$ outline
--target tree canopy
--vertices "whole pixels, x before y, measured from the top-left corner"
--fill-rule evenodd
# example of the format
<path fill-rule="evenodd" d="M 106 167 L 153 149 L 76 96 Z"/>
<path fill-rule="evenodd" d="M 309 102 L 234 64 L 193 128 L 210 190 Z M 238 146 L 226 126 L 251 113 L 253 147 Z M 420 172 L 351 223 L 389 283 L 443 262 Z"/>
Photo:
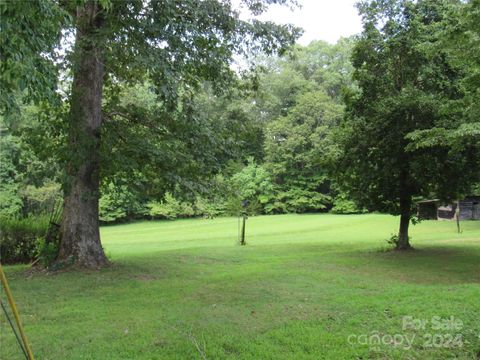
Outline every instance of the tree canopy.
<path fill-rule="evenodd" d="M 415 217 L 415 204 L 419 199 L 437 198 L 447 202 L 477 191 L 480 183 L 479 70 L 478 52 L 480 1 L 449 0 L 362 0 L 358 6 L 363 22 L 363 33 L 331 44 L 316 40 L 305 46 L 293 44 L 302 31 L 294 27 L 245 18 L 228 0 L 185 1 L 167 0 L 71 0 L 22 2 L 10 0 L 0 3 L 2 37 L 0 41 L 1 132 L 0 217 L 16 218 L 51 212 L 53 205 L 62 203 L 61 241 L 57 249 L 57 265 L 101 266 L 107 263 L 100 241 L 99 223 L 145 218 L 173 218 L 195 216 L 239 215 L 242 200 L 248 200 L 247 214 L 323 212 L 351 213 L 377 211 L 400 215 L 400 232 L 394 239 L 398 249 L 409 249 L 408 226 Z M 271 5 L 297 6 L 296 0 L 243 0 L 242 7 L 257 16 Z"/>
<path fill-rule="evenodd" d="M 92 267 L 104 265 L 106 261 L 100 242 L 98 226 L 98 206 L 101 163 L 100 149 L 105 143 L 101 140 L 104 118 L 110 117 L 111 126 L 127 121 L 143 123 L 145 111 L 150 111 L 149 123 L 160 121 L 169 123 L 176 122 L 175 127 L 182 127 L 182 136 L 208 142 L 208 138 L 192 136 L 193 129 L 178 120 L 190 114 L 192 92 L 206 79 L 217 89 L 233 79 L 230 63 L 234 54 L 244 54 L 248 51 L 280 52 L 293 42 L 300 32 L 294 27 L 255 20 L 249 21 L 241 20 L 229 1 L 145 1 L 139 0 L 123 1 L 95 0 L 54 2 L 39 0 L 31 5 L 25 2 L 9 1 L 2 3 L 2 31 L 12 36 L 2 42 L 2 87 L 4 98 L 3 108 L 9 111 L 18 96 L 39 101 L 55 97 L 60 70 L 71 80 L 71 89 L 67 90 L 64 115 L 66 124 L 65 171 L 65 198 L 59 259 Z M 134 86 L 148 81 L 160 105 L 145 110 L 136 104 L 129 107 L 129 115 L 117 110 L 121 105 L 118 95 L 122 86 Z M 165 136 L 148 148 L 158 164 L 159 155 L 168 154 L 168 132 L 160 127 L 155 132 Z M 244 1 L 247 8 L 255 14 L 262 13 L 270 3 L 289 4 L 289 0 L 267 0 L 263 1 Z M 140 135 L 143 124 L 135 132 L 135 138 Z M 59 50 L 65 52 L 64 57 L 57 57 Z M 192 162 L 188 157 L 178 162 Z M 23 58 L 22 65 L 18 65 L 19 56 Z M 189 146 L 190 152 L 199 146 Z M 104 98 L 109 106 L 104 106 Z"/>
<path fill-rule="evenodd" d="M 443 199 L 451 199 L 460 195 L 478 175 L 478 169 L 471 164 L 478 155 L 478 149 L 466 146 L 454 148 L 441 144 L 425 149 L 414 144 L 412 138 L 419 137 L 419 132 L 437 132 L 441 128 L 457 129 L 464 121 L 462 106 L 467 96 L 462 84 L 465 78 L 465 69 L 451 61 L 447 51 L 437 46 L 444 38 L 439 26 L 446 20 L 452 1 L 363 1 L 359 6 L 364 21 L 364 30 L 354 48 L 352 59 L 355 69 L 353 77 L 360 89 L 346 96 L 347 110 L 345 120 L 337 138 L 340 145 L 340 154 L 336 161 L 336 174 L 351 196 L 359 203 L 372 210 L 379 210 L 401 215 L 401 222 L 397 245 L 400 250 L 409 248 L 408 225 L 414 212 L 414 198 L 434 195 Z"/>

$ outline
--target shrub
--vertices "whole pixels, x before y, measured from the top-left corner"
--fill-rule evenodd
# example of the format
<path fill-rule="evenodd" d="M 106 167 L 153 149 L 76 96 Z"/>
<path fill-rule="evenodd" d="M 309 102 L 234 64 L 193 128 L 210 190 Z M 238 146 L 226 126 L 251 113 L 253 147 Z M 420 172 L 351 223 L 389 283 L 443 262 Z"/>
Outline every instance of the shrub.
<path fill-rule="evenodd" d="M 18 193 L 18 184 L 5 182 L 0 184 L 0 217 L 5 218 L 9 218 L 14 217 L 19 215 L 23 206 L 22 200 Z"/>
<path fill-rule="evenodd" d="M 205 217 L 210 219 L 218 216 L 223 214 L 225 210 L 225 207 L 223 203 L 220 199 L 211 200 L 204 197 L 198 196 L 197 197 L 194 204 L 195 214 L 197 216 Z"/>
<path fill-rule="evenodd" d="M 36 255 L 40 261 L 43 266 L 48 266 L 52 264 L 56 259 L 58 254 L 59 248 L 59 244 L 57 241 L 47 242 L 44 236 L 37 239 L 36 250 Z"/>
<path fill-rule="evenodd" d="M 311 212 L 324 211 L 331 202 L 330 196 L 322 193 L 298 186 L 292 186 L 287 190 L 276 193 L 275 200 L 284 204 L 285 213 L 302 213 Z"/>
<path fill-rule="evenodd" d="M 1 262 L 6 264 L 19 263 L 27 263 L 34 260 L 38 253 L 38 242 L 43 239 L 48 228 L 49 218 L 46 216 L 41 216 L 37 217 L 30 217 L 19 219 L 12 219 L 4 218 L 0 219 L 0 254 Z"/>
<path fill-rule="evenodd" d="M 46 181 L 42 186 L 38 187 L 29 184 L 19 191 L 23 200 L 23 213 L 26 214 L 36 214 L 34 215 L 49 214 L 54 209 L 55 205 L 62 200 L 63 196 L 60 184 L 52 181 Z"/>
<path fill-rule="evenodd" d="M 160 202 L 156 201 L 152 201 L 147 204 L 148 212 L 147 212 L 150 217 L 155 218 L 174 219 L 180 217 L 191 217 L 195 215 L 195 213 L 192 205 L 188 203 L 177 200 L 172 194 L 167 192 L 163 201 Z"/>
<path fill-rule="evenodd" d="M 23 204 L 19 192 L 19 176 L 15 163 L 18 158 L 19 149 L 19 145 L 14 136 L 3 134 L 3 128 L 0 138 L 0 217 L 4 217 L 11 218 L 20 215 Z"/>
<path fill-rule="evenodd" d="M 250 158 L 247 165 L 243 169 L 232 176 L 231 181 L 231 185 L 237 195 L 228 201 L 229 204 L 228 209 L 236 202 L 239 204 L 245 200 L 249 203 L 247 211 L 250 214 L 254 215 L 264 212 L 264 209 L 272 199 L 273 195 L 274 186 L 271 179 L 270 173 L 262 166 L 256 164 L 252 158 Z"/>
<path fill-rule="evenodd" d="M 125 221 L 133 217 L 137 217 L 141 215 L 146 211 L 140 202 L 138 196 L 125 185 L 115 185 L 114 183 L 102 184 L 102 194 L 99 200 L 99 214 L 100 220 L 104 223 Z"/>
<path fill-rule="evenodd" d="M 357 206 L 353 201 L 348 199 L 346 194 L 342 193 L 339 193 L 334 199 L 333 206 L 331 210 L 332 213 L 339 214 L 353 214 L 364 213 L 367 211 L 364 209 L 362 209 Z"/>

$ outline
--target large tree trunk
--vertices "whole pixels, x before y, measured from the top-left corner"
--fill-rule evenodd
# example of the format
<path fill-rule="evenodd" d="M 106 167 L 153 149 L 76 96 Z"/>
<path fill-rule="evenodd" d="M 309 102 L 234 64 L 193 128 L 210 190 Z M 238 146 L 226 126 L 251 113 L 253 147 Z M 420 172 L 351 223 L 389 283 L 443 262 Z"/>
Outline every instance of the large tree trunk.
<path fill-rule="evenodd" d="M 69 119 L 69 141 L 67 173 L 67 182 L 65 188 L 64 208 L 61 229 L 61 239 L 58 260 L 96 269 L 107 264 L 107 260 L 100 242 L 98 202 L 99 198 L 100 144 L 100 135 L 103 79 L 104 73 L 102 53 L 103 42 L 100 30 L 103 25 L 97 2 L 92 0 L 77 8 L 76 17 L 76 37 L 73 60 L 73 80 Z"/>
<path fill-rule="evenodd" d="M 396 250 L 407 250 L 412 248 L 409 242 L 409 227 L 411 216 L 411 207 L 412 201 L 410 196 L 400 199 L 400 224 L 397 244 L 396 245 Z"/>

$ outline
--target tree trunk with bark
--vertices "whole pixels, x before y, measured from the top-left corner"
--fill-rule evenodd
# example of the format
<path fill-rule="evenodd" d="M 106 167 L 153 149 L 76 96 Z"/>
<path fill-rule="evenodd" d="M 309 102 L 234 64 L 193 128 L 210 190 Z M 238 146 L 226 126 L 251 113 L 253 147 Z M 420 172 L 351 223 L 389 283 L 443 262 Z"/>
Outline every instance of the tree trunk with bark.
<path fill-rule="evenodd" d="M 108 263 L 101 244 L 99 229 L 100 131 L 102 120 L 102 96 L 104 69 L 102 54 L 103 43 L 101 30 L 104 23 L 97 1 L 87 1 L 76 9 L 76 36 L 73 61 L 73 79 L 69 119 L 69 126 L 67 178 L 65 189 L 64 207 L 61 228 L 61 240 L 58 261 L 91 268 L 98 268 Z"/>
<path fill-rule="evenodd" d="M 412 214 L 412 198 L 409 186 L 409 176 L 408 157 L 404 154 L 402 161 L 403 167 L 400 172 L 399 182 L 400 190 L 400 197 L 399 201 L 400 213 L 400 224 L 397 243 L 396 244 L 396 250 L 407 250 L 412 248 L 409 241 L 409 226 Z"/>
<path fill-rule="evenodd" d="M 411 209 L 412 201 L 411 196 L 407 196 L 404 198 L 400 199 L 400 225 L 399 229 L 398 240 L 396 244 L 396 250 L 407 250 L 412 248 L 409 241 L 409 226 L 411 218 Z"/>
<path fill-rule="evenodd" d="M 402 152 L 400 160 L 401 166 L 402 166 L 399 175 L 399 188 L 400 192 L 399 197 L 400 223 L 398 237 L 396 244 L 396 250 L 408 250 L 412 248 L 409 241 L 409 226 L 412 215 L 412 194 L 409 164 L 410 159 L 407 153 Z M 411 121 L 414 122 L 413 115 Z M 401 147 L 404 149 L 406 144 Z"/>

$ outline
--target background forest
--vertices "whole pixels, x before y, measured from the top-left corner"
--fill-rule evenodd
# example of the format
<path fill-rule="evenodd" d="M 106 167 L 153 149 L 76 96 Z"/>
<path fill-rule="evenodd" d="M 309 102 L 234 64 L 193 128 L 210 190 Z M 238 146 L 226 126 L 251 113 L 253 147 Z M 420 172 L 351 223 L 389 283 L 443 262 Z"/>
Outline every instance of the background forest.
<path fill-rule="evenodd" d="M 168 123 L 156 123 L 155 110 L 159 105 L 148 83 L 132 87 L 123 86 L 120 93 L 112 95 L 119 98 L 118 108 L 107 116 L 103 135 L 107 140 L 103 153 L 104 174 L 101 187 L 100 216 L 104 223 L 143 218 L 167 218 L 201 216 L 238 215 L 242 200 L 249 201 L 248 212 L 252 214 L 294 213 L 328 211 L 352 213 L 361 211 L 339 191 L 326 171 L 332 129 L 339 124 L 343 114 L 342 93 L 353 86 L 351 61 L 353 39 L 342 39 L 335 46 L 319 40 L 305 47 L 297 46 L 287 56 L 256 59 L 260 66 L 255 72 L 239 78 L 220 96 L 205 82 L 193 98 L 188 118 L 175 117 Z M 53 125 L 44 121 L 41 107 L 33 105 L 23 107 L 13 123 L 2 122 L 1 216 L 10 217 L 49 214 L 62 196 L 61 152 L 55 150 L 64 139 L 61 124 Z M 137 125 L 134 120 L 140 116 L 146 124 Z M 110 162 L 121 165 L 113 169 L 107 169 Z"/>
<path fill-rule="evenodd" d="M 27 359 L 103 359 L 480 359 L 480 220 L 480 0 L 358 0 L 354 14 L 352 0 L 0 0 L 0 276 L 1 280 L 0 359 L 18 359 L 22 351 Z M 302 46 L 302 24 L 308 32 L 309 19 L 329 27 L 308 38 L 339 38 L 335 44 L 317 40 Z M 277 9 L 285 10 L 286 20 L 268 18 Z M 299 22 L 290 17 L 301 4 L 305 6 Z M 354 31 L 346 31 L 354 18 L 358 23 Z M 333 37 L 335 25 L 342 31 Z"/>
<path fill-rule="evenodd" d="M 360 35 L 339 40 L 335 45 L 316 40 L 307 46 L 292 45 L 300 29 L 257 23 L 250 27 L 240 21 L 227 2 L 214 11 L 205 4 L 171 8 L 189 15 L 193 10 L 209 19 L 213 13 L 238 22 L 238 34 L 247 33 L 265 42 L 246 50 L 238 37 L 217 48 L 219 59 L 210 57 L 211 29 L 190 19 L 203 31 L 190 55 L 175 33 L 164 33 L 173 50 L 143 42 L 141 23 L 128 40 L 140 42 L 142 54 L 138 59 L 109 48 L 107 69 L 111 72 L 99 97 L 102 123 L 92 138 L 75 138 L 78 124 L 73 106 L 83 106 L 82 97 L 72 93 L 75 52 L 66 57 L 64 65 L 35 52 L 43 46 L 54 56 L 59 38 L 54 36 L 59 24 L 71 30 L 53 9 L 51 24 L 46 23 L 45 34 L 18 34 L 16 17 L 24 11 L 19 4 L 4 9 L 7 15 L 2 26 L 7 35 L 1 44 L 7 60 L 2 62 L 2 104 L 0 158 L 0 216 L 3 230 L 2 249 L 27 248 L 25 257 L 16 250 L 18 258 L 32 258 L 34 252 L 50 251 L 35 243 L 48 225 L 49 218 L 81 176 L 74 173 L 81 163 L 91 161 L 99 173 L 100 191 L 93 190 L 91 223 L 99 244 L 96 202 L 99 195 L 99 218 L 103 224 L 142 219 L 167 219 L 240 215 L 244 203 L 248 215 L 328 212 L 347 214 L 378 211 L 401 216 L 397 248 L 408 249 L 408 225 L 415 217 L 415 201 L 434 197 L 446 202 L 477 193 L 480 176 L 479 120 L 479 2 L 440 1 L 367 1 L 357 4 L 365 28 Z M 118 2 L 112 10 L 101 3 L 87 2 L 84 6 L 100 6 L 105 17 L 136 9 L 122 8 Z M 231 46 L 246 57 L 234 64 Z M 82 212 L 73 205 L 63 222 Z M 125 50 L 130 45 L 115 38 L 111 44 Z M 38 43 L 21 43 L 21 37 L 38 39 Z M 34 72 L 53 68 L 52 77 Z M 166 59 L 151 57 L 148 51 L 156 51 Z M 160 18 L 168 27 L 177 20 Z M 26 225 L 30 238 L 19 236 Z M 31 55 L 32 63 L 15 61 Z M 85 191 L 79 204 L 92 195 Z M 89 52 L 78 46 L 80 56 Z M 157 16 L 155 1 L 150 10 Z M 136 20 L 125 15 L 125 21 Z"/>

